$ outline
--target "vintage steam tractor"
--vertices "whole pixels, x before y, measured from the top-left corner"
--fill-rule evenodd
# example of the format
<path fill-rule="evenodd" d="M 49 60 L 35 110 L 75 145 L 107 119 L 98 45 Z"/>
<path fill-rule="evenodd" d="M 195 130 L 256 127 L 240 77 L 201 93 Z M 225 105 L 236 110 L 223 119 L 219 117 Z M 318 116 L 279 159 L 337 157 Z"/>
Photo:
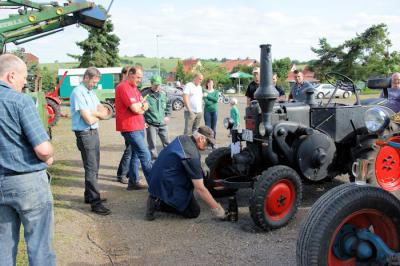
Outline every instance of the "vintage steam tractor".
<path fill-rule="evenodd" d="M 92 2 L 81 0 L 69 1 L 63 5 L 59 5 L 55 0 L 49 3 L 40 3 L 24 0 L 0 0 L 0 9 L 17 9 L 19 14 L 11 14 L 8 18 L 0 20 L 0 53 L 4 52 L 6 43 L 21 44 L 30 41 L 62 31 L 64 27 L 74 24 L 79 23 L 93 27 L 102 28 L 107 18 L 107 14 Z M 50 93 L 45 94 L 36 86 L 31 86 L 30 93 L 35 100 L 43 101 L 45 99 L 44 103 L 40 102 L 36 105 L 39 107 L 45 106 L 47 117 L 47 121 L 43 121 L 46 127 L 55 125 L 60 115 L 60 106 L 61 102 L 57 95 Z M 33 85 L 39 83 L 35 82 Z"/>
<path fill-rule="evenodd" d="M 349 174 L 354 179 L 351 169 L 353 162 L 360 158 L 367 159 L 376 154 L 374 140 L 378 135 L 369 132 L 364 124 L 364 114 L 369 107 L 364 105 L 359 96 L 359 92 L 351 79 L 338 73 L 327 73 L 327 79 L 338 88 L 352 90 L 356 97 L 355 105 L 349 105 L 332 102 L 332 97 L 326 102 L 315 103 L 312 87 L 306 91 L 307 98 L 305 102 L 290 102 L 276 104 L 277 93 L 272 84 L 272 70 L 271 45 L 261 45 L 261 76 L 260 85 L 255 94 L 255 99 L 245 111 L 245 122 L 246 128 L 240 133 L 236 130 L 232 130 L 232 142 L 246 143 L 244 149 L 240 143 L 240 151 L 236 153 L 229 147 L 223 147 L 212 151 L 206 159 L 206 164 L 209 170 L 204 182 L 209 190 L 216 195 L 231 194 L 241 188 L 252 188 L 252 193 L 249 204 L 250 214 L 255 224 L 265 230 L 275 229 L 285 226 L 294 216 L 301 201 L 302 195 L 302 179 L 311 182 L 318 182 L 331 179 L 341 174 Z M 230 127 L 229 119 L 225 119 L 226 128 Z M 376 100 L 369 100 L 369 104 L 379 102 Z M 372 180 L 374 176 L 367 177 Z"/>
<path fill-rule="evenodd" d="M 354 163 L 353 171 L 357 178 L 355 183 L 341 185 L 327 192 L 314 203 L 301 229 L 297 244 L 297 264 L 301 266 L 326 265 L 400 265 L 400 200 L 389 192 L 400 191 L 400 134 L 398 124 L 400 120 L 400 114 L 395 114 L 389 109 L 382 107 L 374 107 L 366 112 L 365 120 L 367 128 L 374 133 L 380 133 L 383 137 L 375 142 L 379 148 L 376 158 L 370 161 L 366 160 L 359 160 Z M 375 172 L 377 182 L 381 188 L 367 184 L 367 176 L 370 171 Z"/>

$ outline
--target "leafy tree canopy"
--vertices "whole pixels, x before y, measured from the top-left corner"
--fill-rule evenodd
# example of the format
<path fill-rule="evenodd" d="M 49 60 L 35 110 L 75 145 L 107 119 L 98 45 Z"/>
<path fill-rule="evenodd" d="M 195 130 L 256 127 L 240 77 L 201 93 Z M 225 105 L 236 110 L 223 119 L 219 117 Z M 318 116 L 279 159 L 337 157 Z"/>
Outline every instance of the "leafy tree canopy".
<path fill-rule="evenodd" d="M 330 45 L 325 37 L 319 40 L 319 48 L 312 47 L 311 50 L 318 55 L 318 59 L 310 63 L 310 67 L 316 72 L 318 79 L 324 79 L 324 73 L 331 71 L 342 73 L 355 80 L 366 80 L 369 76 L 378 74 L 387 75 L 399 70 L 400 56 L 398 52 L 389 52 L 389 49 L 392 45 L 391 41 L 388 36 L 387 25 L 383 24 L 374 25 L 367 29 L 362 33 L 351 39 L 335 47 Z"/>

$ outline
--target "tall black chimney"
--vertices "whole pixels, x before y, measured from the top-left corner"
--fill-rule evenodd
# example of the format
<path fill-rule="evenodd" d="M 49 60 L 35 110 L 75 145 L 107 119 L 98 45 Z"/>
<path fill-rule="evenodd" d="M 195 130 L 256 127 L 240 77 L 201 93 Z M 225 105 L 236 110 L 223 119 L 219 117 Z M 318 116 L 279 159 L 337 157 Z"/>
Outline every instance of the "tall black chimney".
<path fill-rule="evenodd" d="M 272 71 L 271 46 L 270 44 L 266 44 L 260 45 L 261 50 L 260 65 L 260 86 L 256 91 L 254 95 L 255 99 L 257 100 L 262 111 L 262 118 L 268 134 L 268 131 L 272 129 L 271 121 L 270 117 L 272 112 L 275 101 L 279 95 L 273 84 L 272 79 L 273 72 Z"/>
<path fill-rule="evenodd" d="M 272 71 L 271 47 L 270 44 L 266 44 L 260 45 L 261 50 L 260 65 L 261 63 L 260 70 L 260 86 L 256 91 L 254 95 L 255 98 L 258 102 L 263 113 L 270 113 L 272 110 L 276 99 L 279 95 L 273 84 L 272 79 L 273 72 Z"/>

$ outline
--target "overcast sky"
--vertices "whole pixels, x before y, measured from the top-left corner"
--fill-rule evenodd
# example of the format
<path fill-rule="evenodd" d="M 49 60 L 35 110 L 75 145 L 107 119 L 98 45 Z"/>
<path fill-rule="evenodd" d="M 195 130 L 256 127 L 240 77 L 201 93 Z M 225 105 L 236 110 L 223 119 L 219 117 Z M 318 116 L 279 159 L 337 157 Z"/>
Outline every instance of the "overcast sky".
<path fill-rule="evenodd" d="M 341 0 L 329 1 L 319 0 L 297 1 L 281 0 L 277 1 L 265 0 L 236 0 L 168 1 L 159 1 L 155 0 L 143 1 L 114 0 L 110 13 L 116 34 L 120 37 L 120 55 L 130 55 L 143 54 L 150 57 L 157 56 L 157 38 L 160 57 L 203 58 L 252 58 L 259 59 L 259 44 L 268 43 L 272 44 L 272 56 L 276 59 L 287 57 L 303 61 L 315 58 L 315 54 L 311 52 L 310 47 L 317 47 L 319 38 L 326 37 L 330 44 L 336 45 L 355 36 L 374 24 L 386 23 L 394 46 L 390 49 L 400 50 L 400 12 L 397 8 L 399 1 L 391 0 Z M 70 25 L 65 31 L 22 45 L 26 50 L 38 56 L 41 63 L 58 61 L 63 62 L 72 60 L 66 53 L 80 54 L 81 50 L 74 43 L 87 38 L 87 31 Z M 97 0 L 96 3 L 108 6 L 111 0 Z M 0 9 L 1 19 L 7 15 Z M 10 44 L 7 49 L 13 49 Z M 155 35 L 162 35 L 158 39 Z"/>

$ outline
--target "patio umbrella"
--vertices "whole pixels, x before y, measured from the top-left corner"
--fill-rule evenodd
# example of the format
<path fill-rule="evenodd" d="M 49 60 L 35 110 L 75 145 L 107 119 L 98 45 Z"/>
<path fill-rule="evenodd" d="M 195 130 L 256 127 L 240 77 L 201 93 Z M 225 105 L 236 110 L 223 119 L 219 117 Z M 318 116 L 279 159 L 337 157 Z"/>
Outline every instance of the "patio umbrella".
<path fill-rule="evenodd" d="M 238 79 L 239 91 L 239 95 L 240 93 L 240 79 L 252 78 L 253 76 L 250 74 L 240 71 L 233 73 L 228 76 L 231 78 L 236 78 Z"/>

